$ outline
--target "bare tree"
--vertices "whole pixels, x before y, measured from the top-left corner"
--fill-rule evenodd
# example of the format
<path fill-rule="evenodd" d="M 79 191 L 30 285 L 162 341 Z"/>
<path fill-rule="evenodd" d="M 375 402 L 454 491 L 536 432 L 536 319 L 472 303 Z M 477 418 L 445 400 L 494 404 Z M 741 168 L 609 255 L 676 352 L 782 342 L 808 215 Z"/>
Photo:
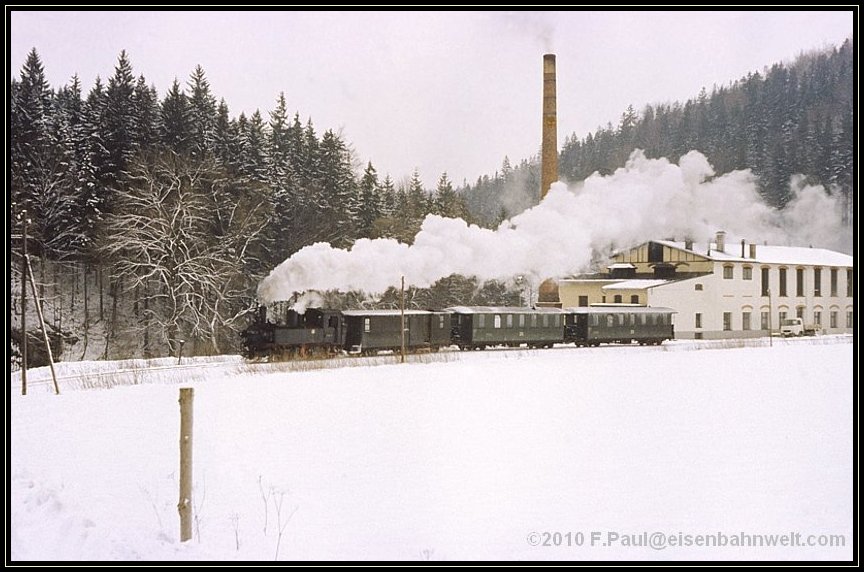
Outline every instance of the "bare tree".
<path fill-rule="evenodd" d="M 106 239 L 101 249 L 113 264 L 114 272 L 124 280 L 127 289 L 139 288 L 146 300 L 144 321 L 156 326 L 173 356 L 177 354 L 181 338 L 208 342 L 212 351 L 220 352 L 220 339 L 233 330 L 239 318 L 249 306 L 258 277 L 251 274 L 247 268 L 249 261 L 256 256 L 267 222 L 265 200 L 247 191 L 242 182 L 229 178 L 217 164 L 209 159 L 191 159 L 169 152 L 137 161 L 131 167 L 127 186 L 117 191 L 117 209 L 106 220 Z"/>

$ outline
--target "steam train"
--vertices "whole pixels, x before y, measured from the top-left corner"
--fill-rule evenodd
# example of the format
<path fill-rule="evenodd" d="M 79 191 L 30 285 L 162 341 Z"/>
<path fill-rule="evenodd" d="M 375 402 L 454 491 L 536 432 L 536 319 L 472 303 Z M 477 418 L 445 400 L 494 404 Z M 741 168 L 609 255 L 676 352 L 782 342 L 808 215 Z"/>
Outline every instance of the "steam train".
<path fill-rule="evenodd" d="M 656 345 L 674 337 L 673 309 L 611 304 L 568 309 L 472 306 L 453 307 L 441 310 L 404 310 L 405 346 L 409 352 L 437 351 L 441 348 L 455 346 L 462 350 L 482 350 L 493 346 L 542 348 L 558 343 L 593 346 L 605 343 Z M 302 314 L 290 308 L 285 302 L 259 307 L 254 320 L 241 334 L 244 358 L 265 358 L 273 360 L 342 354 L 373 355 L 383 351 L 400 351 L 402 344 L 402 316 L 400 310 L 333 310 L 309 309 Z"/>

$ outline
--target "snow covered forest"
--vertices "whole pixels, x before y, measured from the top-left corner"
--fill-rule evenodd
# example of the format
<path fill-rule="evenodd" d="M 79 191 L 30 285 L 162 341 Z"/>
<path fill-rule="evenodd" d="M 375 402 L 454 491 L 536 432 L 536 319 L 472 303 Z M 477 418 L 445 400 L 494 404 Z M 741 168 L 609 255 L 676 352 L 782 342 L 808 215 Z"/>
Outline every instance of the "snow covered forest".
<path fill-rule="evenodd" d="M 322 240 L 342 248 L 361 238 L 391 237 L 409 243 L 430 212 L 490 227 L 536 203 L 538 196 L 537 158 L 526 158 L 513 167 L 506 157 L 499 172 L 470 184 L 453 182 L 442 172 L 435 189 L 425 189 L 418 171 L 406 178 L 379 173 L 370 161 L 363 166 L 340 134 L 328 129 L 319 135 L 311 119 L 291 109 L 284 93 L 277 96 L 272 110 L 232 116 L 227 103 L 211 91 L 205 72 L 199 65 L 184 84 L 176 80 L 164 96 L 141 75 L 136 77 L 129 55 L 120 53 L 113 75 L 86 88 L 77 76 L 60 88 L 47 85 L 42 62 L 35 48 L 10 86 L 11 180 L 10 236 L 22 234 L 21 213 L 26 210 L 34 270 L 52 339 L 62 359 L 113 359 L 177 354 L 184 339 L 187 355 L 233 352 L 260 279 L 299 248 Z M 702 151 L 720 173 L 751 167 L 760 177 L 764 197 L 774 206 L 783 206 L 788 198 L 790 176 L 798 172 L 851 198 L 853 167 L 853 48 L 849 39 L 841 47 L 804 55 L 792 64 L 778 64 L 687 102 L 652 105 L 637 113 L 629 107 L 616 128 L 610 124 L 586 136 L 569 135 L 560 154 L 561 178 L 576 182 L 596 171 L 607 173 L 623 165 L 634 148 L 644 148 L 648 156 L 676 159 L 693 148 Z M 451 277 L 427 291 L 412 291 L 409 297 L 414 306 L 518 302 L 518 295 L 499 284 L 480 285 L 469 279 Z M 21 241 L 13 241 L 11 331 L 13 354 L 21 335 L 19 316 Z M 39 353 L 30 355 L 32 366 L 42 362 Z"/>

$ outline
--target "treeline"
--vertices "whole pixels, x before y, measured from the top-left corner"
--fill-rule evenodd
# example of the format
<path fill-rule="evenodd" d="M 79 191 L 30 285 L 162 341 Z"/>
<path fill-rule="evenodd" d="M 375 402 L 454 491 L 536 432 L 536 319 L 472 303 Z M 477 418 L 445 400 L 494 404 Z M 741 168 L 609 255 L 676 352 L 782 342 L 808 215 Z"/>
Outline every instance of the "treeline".
<path fill-rule="evenodd" d="M 818 183 L 845 196 L 851 212 L 854 168 L 854 46 L 850 38 L 837 48 L 804 54 L 790 64 L 775 64 L 761 72 L 752 73 L 726 86 L 701 91 L 696 98 L 680 103 L 649 105 L 639 113 L 631 106 L 621 116 L 617 126 L 610 123 L 583 137 L 572 134 L 566 138 L 559 157 L 560 177 L 566 181 L 581 181 L 593 173 L 608 174 L 623 166 L 634 149 L 644 149 L 648 157 L 666 157 L 674 161 L 694 148 L 706 155 L 718 174 L 749 168 L 759 176 L 760 190 L 767 203 L 776 207 L 783 207 L 790 198 L 790 178 L 796 174 L 804 174 L 810 183 Z M 500 171 L 459 189 L 478 219 L 490 222 L 512 215 L 537 202 L 540 191 L 536 158 L 512 168 L 506 159 Z M 566 98 L 558 98 L 562 114 L 566 113 Z"/>
<path fill-rule="evenodd" d="M 444 172 L 434 190 L 424 188 L 418 171 L 406 182 L 395 184 L 389 175 L 380 177 L 371 161 L 360 171 L 347 141 L 330 129 L 319 136 L 311 119 L 302 122 L 299 112 L 290 113 L 283 93 L 265 118 L 259 111 L 232 117 L 224 100 L 217 100 L 200 65 L 183 86 L 177 79 L 163 98 L 143 76 L 136 77 L 126 52 L 120 53 L 113 75 L 104 83 L 99 77 L 85 95 L 78 76 L 56 90 L 47 84 L 42 62 L 35 48 L 10 86 L 11 182 L 10 233 L 21 234 L 21 213 L 26 210 L 29 221 L 30 253 L 40 257 L 40 269 L 53 262 L 84 266 L 84 285 L 91 268 L 99 268 L 99 285 L 108 282 L 116 313 L 133 315 L 145 341 L 145 353 L 177 352 L 180 339 L 206 341 L 214 351 L 223 351 L 236 343 L 235 331 L 242 326 L 242 316 L 253 304 L 257 282 L 280 262 L 304 246 L 321 240 L 343 248 L 359 238 L 391 237 L 411 242 L 426 214 L 470 218 L 468 210 Z"/>

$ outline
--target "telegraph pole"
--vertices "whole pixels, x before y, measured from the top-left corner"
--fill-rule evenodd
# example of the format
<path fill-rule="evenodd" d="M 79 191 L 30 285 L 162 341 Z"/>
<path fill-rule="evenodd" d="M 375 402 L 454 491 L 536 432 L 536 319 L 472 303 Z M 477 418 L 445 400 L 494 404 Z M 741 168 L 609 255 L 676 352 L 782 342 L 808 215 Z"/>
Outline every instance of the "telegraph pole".
<path fill-rule="evenodd" d="M 405 362 L 406 347 L 405 342 L 405 315 L 404 311 L 405 303 L 405 280 L 403 275 L 401 281 L 401 299 L 400 308 L 401 330 L 401 353 L 400 364 Z"/>
<path fill-rule="evenodd" d="M 21 372 L 21 395 L 27 395 L 27 380 L 26 376 L 28 360 L 27 355 L 26 307 L 26 292 L 28 269 L 27 230 L 27 211 L 23 210 L 21 214 L 22 220 L 22 247 L 23 251 L 21 273 L 21 344 L 22 365 Z"/>

